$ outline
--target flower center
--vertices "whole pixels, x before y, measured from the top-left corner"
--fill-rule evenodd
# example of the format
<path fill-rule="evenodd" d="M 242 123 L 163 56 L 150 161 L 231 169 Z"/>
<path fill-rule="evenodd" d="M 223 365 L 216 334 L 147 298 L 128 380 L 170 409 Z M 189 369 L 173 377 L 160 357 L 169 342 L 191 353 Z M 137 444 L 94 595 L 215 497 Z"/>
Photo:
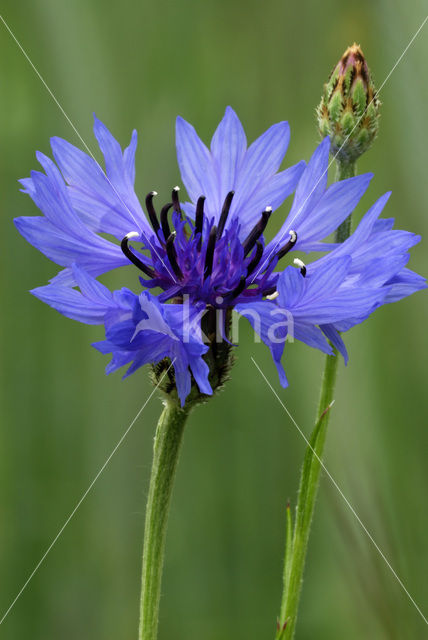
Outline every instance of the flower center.
<path fill-rule="evenodd" d="M 289 230 L 289 240 L 278 251 L 266 252 L 263 235 L 272 212 L 271 206 L 264 207 L 259 220 L 244 239 L 240 240 L 240 226 L 238 217 L 227 224 L 234 195 L 234 190 L 226 195 L 217 224 L 204 212 L 205 196 L 200 196 L 196 204 L 194 221 L 184 216 L 178 195 L 179 187 L 172 189 L 171 201 L 163 206 L 158 217 L 153 201 L 157 193 L 152 190 L 146 197 L 146 210 L 154 235 L 148 236 L 135 231 L 128 233 L 121 242 L 121 249 L 128 259 L 147 276 L 142 282 L 148 288 L 159 287 L 163 290 L 160 299 L 179 298 L 187 294 L 193 298 L 215 306 L 231 307 L 238 301 L 265 297 L 274 292 L 278 273 L 274 273 L 274 269 L 279 260 L 293 248 L 297 241 L 296 231 Z M 136 253 L 129 245 L 129 241 L 139 239 L 143 244 L 142 250 L 150 254 Z M 301 268 L 302 275 L 306 274 L 306 269 Z"/>

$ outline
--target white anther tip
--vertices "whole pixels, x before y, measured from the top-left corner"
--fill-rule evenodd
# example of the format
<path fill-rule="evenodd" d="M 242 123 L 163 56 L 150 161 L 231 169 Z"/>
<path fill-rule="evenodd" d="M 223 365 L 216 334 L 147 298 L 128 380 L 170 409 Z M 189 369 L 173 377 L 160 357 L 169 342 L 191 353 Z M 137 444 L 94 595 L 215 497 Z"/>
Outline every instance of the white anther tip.
<path fill-rule="evenodd" d="M 131 231 L 125 236 L 128 240 L 129 239 L 137 237 L 140 237 L 140 235 L 139 233 L 135 231 Z"/>
<path fill-rule="evenodd" d="M 297 234 L 294 230 L 290 229 L 289 232 L 291 242 L 295 243 L 297 240 Z"/>
<path fill-rule="evenodd" d="M 275 291 L 275 292 L 265 297 L 269 300 L 274 300 L 279 296 L 279 292 L 277 291 Z"/>
<path fill-rule="evenodd" d="M 306 265 L 305 264 L 301 259 L 297 258 L 296 257 L 293 261 L 295 265 L 299 267 L 300 268 L 305 268 Z"/>
<path fill-rule="evenodd" d="M 272 207 L 270 206 L 266 206 L 265 211 L 266 212 L 270 212 L 268 213 L 272 212 Z"/>
<path fill-rule="evenodd" d="M 178 191 L 176 192 L 180 191 L 180 187 L 179 186 L 175 186 L 173 189 L 173 191 Z"/>
<path fill-rule="evenodd" d="M 154 191 L 152 191 L 151 194 L 153 196 L 157 196 L 158 194 L 158 192 Z"/>

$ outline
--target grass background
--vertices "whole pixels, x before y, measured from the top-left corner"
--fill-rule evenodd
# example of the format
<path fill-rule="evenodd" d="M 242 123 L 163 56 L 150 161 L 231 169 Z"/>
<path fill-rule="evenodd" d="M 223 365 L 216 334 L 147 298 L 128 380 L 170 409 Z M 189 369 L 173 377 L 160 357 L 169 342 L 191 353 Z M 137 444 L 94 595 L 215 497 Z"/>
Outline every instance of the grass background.
<path fill-rule="evenodd" d="M 102 1 L 6 0 L 1 12 L 91 149 L 97 153 L 91 130 L 93 110 L 125 145 L 133 128 L 138 128 L 137 192 L 142 195 L 155 187 L 164 196 L 179 180 L 174 151 L 174 119 L 178 113 L 192 122 L 207 141 L 229 103 L 238 111 L 250 141 L 276 121 L 289 119 L 292 135 L 287 164 L 309 157 L 317 141 L 313 112 L 330 69 L 349 43 L 360 42 L 379 86 L 425 17 L 426 5 L 420 0 L 404 5 L 396 0 L 369 2 L 256 0 Z M 104 377 L 105 359 L 89 346 L 102 332 L 61 317 L 26 292 L 54 275 L 56 267 L 19 237 L 12 224 L 13 216 L 37 213 L 32 202 L 18 190 L 17 180 L 36 168 L 35 149 L 49 153 L 49 136 L 60 135 L 79 145 L 75 134 L 4 27 L 0 23 L 0 161 L 1 225 L 0 278 L 0 611 L 2 615 L 151 390 L 144 371 L 123 383 L 119 375 Z M 280 595 L 286 498 L 295 499 L 299 469 L 305 444 L 250 360 L 253 354 L 304 431 L 309 434 L 317 401 L 322 356 L 297 343 L 286 350 L 290 389 L 281 391 L 267 349 L 253 343 L 250 331 L 242 331 L 238 361 L 224 393 L 192 415 L 187 431 L 170 520 L 160 623 L 160 640 L 273 638 Z M 341 370 L 326 456 L 327 466 L 425 613 L 428 609 L 427 408 L 426 402 L 427 296 L 420 294 L 382 310 L 347 336 L 351 364 Z M 161 405 L 154 398 L 0 629 L 3 638 L 120 639 L 136 637 L 144 504 L 147 492 L 154 427 Z M 426 626 L 370 543 L 327 478 L 323 480 L 313 528 L 297 636 L 298 640 L 410 639 L 428 637 Z M 428 39 L 427 25 L 382 90 L 382 127 L 374 148 L 360 161 L 359 170 L 376 172 L 359 214 L 384 191 L 394 189 L 385 214 L 397 218 L 397 226 L 428 236 L 427 119 L 428 86 L 425 80 Z M 412 268 L 427 274 L 426 241 L 413 250 Z M 113 287 L 136 282 L 131 268 L 106 278 Z"/>

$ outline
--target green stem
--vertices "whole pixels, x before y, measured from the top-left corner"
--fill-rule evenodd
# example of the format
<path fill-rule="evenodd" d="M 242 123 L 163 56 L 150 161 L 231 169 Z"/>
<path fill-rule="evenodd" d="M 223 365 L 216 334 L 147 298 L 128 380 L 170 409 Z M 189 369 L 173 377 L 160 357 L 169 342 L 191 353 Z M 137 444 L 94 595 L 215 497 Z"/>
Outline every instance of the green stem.
<path fill-rule="evenodd" d="M 288 552 L 287 568 L 284 572 L 284 591 L 280 614 L 280 623 L 277 635 L 277 640 L 291 640 L 294 636 L 296 622 L 311 524 L 318 490 L 321 467 L 321 463 L 330 413 L 329 409 L 333 399 L 338 363 L 338 358 L 334 356 L 326 356 L 326 361 L 323 378 L 321 394 L 317 416 L 317 423 L 309 442 L 311 446 L 307 447 L 301 473 L 294 528 L 292 532 L 291 553 Z M 290 525 L 287 529 L 290 533 Z"/>
<path fill-rule="evenodd" d="M 288 507 L 287 512 L 287 536 L 283 580 L 283 592 L 276 640 L 292 640 L 294 636 L 310 531 L 319 484 L 322 460 L 330 414 L 329 410 L 334 399 L 334 393 L 339 359 L 336 351 L 334 356 L 326 356 L 319 403 L 316 420 L 316 424 L 307 447 L 301 473 L 294 527 L 291 524 L 291 515 Z M 348 164 L 337 162 L 337 172 L 336 179 L 340 180 L 354 176 L 356 171 L 355 163 Z M 338 228 L 335 238 L 336 242 L 343 242 L 351 234 L 351 215 Z"/>
<path fill-rule="evenodd" d="M 356 163 L 346 163 L 337 161 L 336 178 L 336 182 L 348 178 L 356 176 Z M 340 225 L 336 232 L 335 242 L 342 242 L 348 238 L 351 233 L 351 220 L 352 216 L 350 214 L 347 219 Z"/>
<path fill-rule="evenodd" d="M 154 451 L 145 523 L 142 577 L 141 609 L 140 614 L 139 640 L 156 640 L 157 634 L 159 606 L 167 524 L 175 473 L 177 466 L 185 423 L 189 412 L 182 409 L 172 402 L 167 402 L 158 422 L 154 443 Z"/>

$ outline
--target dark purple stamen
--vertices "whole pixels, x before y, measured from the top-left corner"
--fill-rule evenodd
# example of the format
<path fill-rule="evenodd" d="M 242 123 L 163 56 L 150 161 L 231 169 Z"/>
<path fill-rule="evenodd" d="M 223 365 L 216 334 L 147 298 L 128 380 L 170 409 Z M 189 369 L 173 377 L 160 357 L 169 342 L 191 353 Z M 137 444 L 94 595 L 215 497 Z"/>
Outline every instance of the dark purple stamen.
<path fill-rule="evenodd" d="M 294 231 L 290 231 L 290 238 L 288 241 L 276 255 L 277 259 L 279 260 L 283 257 L 293 248 L 297 241 L 297 235 Z"/>
<path fill-rule="evenodd" d="M 300 272 L 304 278 L 305 277 L 306 277 L 307 270 L 306 266 L 304 266 L 300 268 Z"/>
<path fill-rule="evenodd" d="M 266 296 L 271 295 L 276 292 L 276 287 L 274 286 L 263 291 L 263 296 Z"/>
<path fill-rule="evenodd" d="M 157 216 L 153 201 L 156 191 L 149 192 L 146 197 L 146 208 L 150 223 L 157 237 L 156 244 L 160 252 L 153 246 L 151 262 L 142 251 L 149 246 L 143 245 L 140 253 L 128 245 L 131 239 L 143 241 L 143 236 L 137 231 L 129 233 L 121 242 L 122 252 L 133 264 L 164 290 L 163 300 L 169 299 L 170 288 L 176 297 L 201 286 L 201 259 L 203 263 L 203 279 L 212 281 L 210 287 L 204 286 L 203 299 L 214 309 L 220 302 L 214 297 L 231 275 L 228 271 L 228 261 L 232 262 L 232 266 L 236 275 L 233 281 L 238 283 L 234 288 L 230 288 L 222 295 L 226 306 L 233 306 L 233 301 L 243 293 L 253 299 L 275 293 L 273 269 L 276 263 L 293 248 L 297 241 L 297 233 L 290 231 L 290 238 L 273 257 L 269 256 L 263 265 L 265 245 L 262 237 L 272 212 L 272 207 L 266 207 L 260 217 L 243 242 L 238 237 L 239 223 L 225 231 L 229 220 L 231 208 L 235 192 L 229 191 L 224 200 L 218 221 L 218 225 L 214 225 L 212 220 L 205 219 L 205 196 L 201 196 L 197 199 L 194 223 L 189 220 L 182 210 L 179 198 L 179 187 L 173 187 L 171 197 L 171 201 L 165 205 Z M 251 287 L 256 278 L 248 280 L 257 268 L 265 275 Z M 306 268 L 301 261 L 296 259 L 295 263 L 299 266 L 302 276 L 306 276 Z M 154 251 L 170 275 L 165 274 L 153 256 Z M 172 219 L 169 219 L 169 211 L 173 209 Z M 189 234 L 186 224 L 188 224 L 193 233 Z M 172 227 L 177 222 L 177 231 Z M 236 245 L 238 241 L 243 249 Z M 165 257 L 166 265 L 161 257 Z M 156 264 L 156 268 L 152 265 L 152 261 Z M 205 232 L 209 230 L 208 238 Z M 170 277 L 174 282 L 173 286 Z"/>
<path fill-rule="evenodd" d="M 262 243 L 258 241 L 256 241 L 256 250 L 253 257 L 250 262 L 247 268 L 247 277 L 252 273 L 259 263 L 261 259 L 263 254 L 264 248 Z"/>
<path fill-rule="evenodd" d="M 175 231 L 171 233 L 166 242 L 166 250 L 170 264 L 175 274 L 177 275 L 179 279 L 183 279 L 183 274 L 179 265 L 177 261 L 177 253 L 175 248 L 174 243 L 176 237 L 176 233 Z"/>
<path fill-rule="evenodd" d="M 153 197 L 157 195 L 157 192 L 151 191 L 146 197 L 145 202 L 147 211 L 149 216 L 150 222 L 156 234 L 157 234 L 160 228 L 159 222 L 156 213 L 153 203 Z"/>
<path fill-rule="evenodd" d="M 175 187 L 172 191 L 172 201 L 174 209 L 177 213 L 181 214 L 181 210 L 178 192 L 179 192 L 179 187 Z"/>
<path fill-rule="evenodd" d="M 214 253 L 216 241 L 217 232 L 217 228 L 215 225 L 211 228 L 210 232 L 207 245 L 205 263 L 204 278 L 208 277 L 212 274 Z"/>
<path fill-rule="evenodd" d="M 155 273 L 153 269 L 146 265 L 133 253 L 128 245 L 129 240 L 131 236 L 135 234 L 129 234 L 123 238 L 121 242 L 121 249 L 125 256 L 136 266 L 144 273 L 151 278 L 155 278 Z"/>
<path fill-rule="evenodd" d="M 270 207 L 264 210 L 261 217 L 259 221 L 248 235 L 243 243 L 244 255 L 246 257 L 254 247 L 258 239 L 263 233 L 265 229 L 272 212 Z"/>
<path fill-rule="evenodd" d="M 168 239 L 171 234 L 171 232 L 168 221 L 168 213 L 170 209 L 173 205 L 173 203 L 167 203 L 162 209 L 160 215 L 160 219 L 162 230 L 164 235 L 165 241 Z"/>
<path fill-rule="evenodd" d="M 203 229 L 204 209 L 204 203 L 206 199 L 205 196 L 200 196 L 197 201 L 195 219 L 195 235 L 199 233 L 202 234 Z"/>
<path fill-rule="evenodd" d="M 246 285 L 246 277 L 242 276 L 239 283 L 236 288 L 232 291 L 231 295 L 231 299 L 238 297 L 243 290 L 245 289 Z"/>
<path fill-rule="evenodd" d="M 234 191 L 230 191 L 225 198 L 220 217 L 218 226 L 217 235 L 218 240 L 222 235 L 227 219 L 235 192 Z"/>

